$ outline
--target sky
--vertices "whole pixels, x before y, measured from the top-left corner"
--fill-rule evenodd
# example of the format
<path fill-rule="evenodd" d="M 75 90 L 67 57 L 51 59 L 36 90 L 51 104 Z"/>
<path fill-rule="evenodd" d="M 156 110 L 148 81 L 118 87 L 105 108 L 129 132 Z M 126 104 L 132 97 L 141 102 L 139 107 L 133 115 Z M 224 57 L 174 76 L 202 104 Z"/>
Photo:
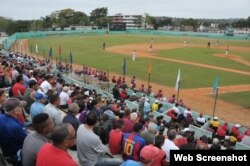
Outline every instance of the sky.
<path fill-rule="evenodd" d="M 23 20 L 30 19 L 39 19 L 39 18 L 50 14 L 51 12 L 67 8 L 71 8 L 78 11 L 82 11 L 89 15 L 92 10 L 99 7 L 108 7 L 108 15 L 113 15 L 118 13 L 127 14 L 142 14 L 147 13 L 153 16 L 168 16 L 173 17 L 196 18 L 211 18 L 215 19 L 220 18 L 247 18 L 250 14 L 250 0 L 0 0 L 0 16 L 2 16 L 15 19 L 15 20 L 19 19 Z"/>

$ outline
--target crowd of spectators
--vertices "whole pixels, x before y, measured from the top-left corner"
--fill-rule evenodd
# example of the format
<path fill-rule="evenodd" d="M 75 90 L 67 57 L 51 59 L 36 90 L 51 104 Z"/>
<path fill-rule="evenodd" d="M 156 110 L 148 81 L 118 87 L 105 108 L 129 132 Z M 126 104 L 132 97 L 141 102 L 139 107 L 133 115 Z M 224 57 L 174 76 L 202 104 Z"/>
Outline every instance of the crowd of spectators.
<path fill-rule="evenodd" d="M 212 120 L 204 118 L 202 114 L 194 120 L 190 107 L 184 105 L 183 101 L 176 102 L 175 95 L 173 95 L 167 100 L 160 89 L 155 96 L 156 100 L 151 104 L 149 99 L 146 94 L 138 98 L 134 93 L 129 97 L 125 87 L 120 86 L 119 80 L 124 83 L 122 78 L 118 78 L 118 82 L 113 76 L 112 82 L 116 84 L 113 89 L 114 100 L 96 93 L 96 91 L 77 86 L 73 83 L 69 84 L 64 81 L 60 74 L 55 75 L 51 75 L 50 71 L 38 68 L 39 62 L 30 58 L 27 62 L 19 61 L 12 52 L 9 56 L 0 56 L 0 80 L 1 84 L 0 97 L 0 146 L 4 159 L 8 164 L 16 166 L 31 166 L 35 165 L 40 166 L 73 166 L 77 165 L 100 166 L 106 165 L 139 166 L 161 166 L 170 165 L 170 150 L 185 150 L 189 149 L 208 150 L 232 150 L 237 141 L 249 145 L 250 129 L 243 133 L 238 129 L 242 126 L 236 123 L 231 130 L 226 124 L 221 124 L 216 116 Z M 199 126 L 204 125 L 208 120 L 210 124 L 210 129 L 213 133 L 213 138 L 209 138 L 205 136 L 199 138 L 195 137 L 195 133 L 189 130 L 189 125 L 191 124 Z M 153 111 L 165 114 L 171 118 L 171 122 L 167 122 L 163 120 L 163 116 L 154 117 L 152 113 Z M 140 109 L 129 109 L 125 101 L 129 100 L 138 104 Z M 167 101 L 176 105 L 169 110 L 164 110 L 161 101 Z M 131 80 L 131 87 L 134 91 L 136 87 L 135 76 Z M 186 110 L 182 114 L 179 108 L 181 106 L 185 106 Z M 145 92 L 144 86 L 141 86 L 138 91 Z M 77 159 L 73 158 L 70 152 L 77 154 Z M 86 68 L 84 72 L 96 73 Z M 148 88 L 147 93 L 152 93 L 152 87 Z"/>

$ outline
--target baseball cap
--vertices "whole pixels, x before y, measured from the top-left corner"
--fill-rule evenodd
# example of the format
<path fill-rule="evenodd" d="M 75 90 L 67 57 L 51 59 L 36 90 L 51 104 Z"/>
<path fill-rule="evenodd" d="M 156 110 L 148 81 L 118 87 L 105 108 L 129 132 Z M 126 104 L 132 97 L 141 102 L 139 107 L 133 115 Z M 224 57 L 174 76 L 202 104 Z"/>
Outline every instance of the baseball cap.
<path fill-rule="evenodd" d="M 89 91 L 85 91 L 84 94 L 84 95 L 89 96 Z"/>
<path fill-rule="evenodd" d="M 130 114 L 130 118 L 132 121 L 136 121 L 138 117 L 138 114 L 135 112 L 134 112 Z"/>
<path fill-rule="evenodd" d="M 35 98 L 36 100 L 45 99 L 48 97 L 42 93 L 36 92 L 35 94 Z"/>
<path fill-rule="evenodd" d="M 236 124 L 235 126 L 236 128 L 240 128 L 242 126 L 240 124 Z"/>
<path fill-rule="evenodd" d="M 159 153 L 159 149 L 155 147 L 152 145 L 148 145 L 144 147 L 143 147 L 140 153 L 140 157 L 142 162 L 146 162 L 151 161 L 156 158 L 157 154 Z"/>
<path fill-rule="evenodd" d="M 8 112 L 14 110 L 15 108 L 21 106 L 19 107 L 24 107 L 28 104 L 27 103 L 26 101 L 20 101 L 19 99 L 15 98 L 9 98 L 4 102 L 3 106 L 4 110 Z"/>
<path fill-rule="evenodd" d="M 218 116 L 217 118 L 216 116 L 212 119 L 217 120 L 218 120 Z"/>

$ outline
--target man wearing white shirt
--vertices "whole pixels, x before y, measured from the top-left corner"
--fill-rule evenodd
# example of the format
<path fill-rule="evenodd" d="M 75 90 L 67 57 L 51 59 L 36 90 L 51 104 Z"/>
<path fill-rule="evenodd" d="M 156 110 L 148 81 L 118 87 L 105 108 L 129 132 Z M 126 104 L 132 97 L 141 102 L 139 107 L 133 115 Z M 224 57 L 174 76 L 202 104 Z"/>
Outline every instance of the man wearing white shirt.
<path fill-rule="evenodd" d="M 47 113 L 56 125 L 59 124 L 61 124 L 64 117 L 65 115 L 66 117 L 66 113 L 65 113 L 58 108 L 59 106 L 60 100 L 58 95 L 54 94 L 53 93 L 50 97 L 49 95 L 49 102 L 45 107 L 45 111 L 43 112 Z"/>
<path fill-rule="evenodd" d="M 67 92 L 68 92 L 69 88 L 70 87 L 64 86 L 62 91 L 59 95 L 60 101 L 60 108 L 63 109 L 67 109 L 68 108 L 67 101 L 69 100 L 69 96 Z"/>
<path fill-rule="evenodd" d="M 188 106 L 184 112 L 184 117 L 187 117 L 187 114 L 190 114 L 192 117 L 193 115 L 191 111 L 191 108 L 189 107 Z"/>
<path fill-rule="evenodd" d="M 171 109 L 174 110 L 174 111 L 178 117 L 181 113 L 178 107 L 178 106 L 177 102 L 174 107 Z"/>
<path fill-rule="evenodd" d="M 132 53 L 132 61 L 135 61 L 136 57 L 136 53 L 135 49 Z"/>
<path fill-rule="evenodd" d="M 206 118 L 202 116 L 204 115 L 201 113 L 200 113 L 199 117 L 196 118 L 196 120 L 197 124 L 202 126 L 203 125 L 207 122 Z"/>
<path fill-rule="evenodd" d="M 175 142 L 173 142 L 176 137 L 176 130 L 172 129 L 170 130 L 169 130 L 167 134 L 168 138 L 169 139 L 165 139 L 165 141 L 162 147 L 162 149 L 166 154 L 167 158 L 166 156 L 166 159 L 169 164 L 170 160 L 170 150 L 179 150 L 179 148 L 173 143 Z"/>
<path fill-rule="evenodd" d="M 52 78 L 52 76 L 51 75 L 47 75 L 46 74 L 45 79 L 41 84 L 40 86 L 44 93 L 47 94 L 48 92 L 48 91 L 52 89 L 52 87 L 50 83 L 50 82 Z"/>

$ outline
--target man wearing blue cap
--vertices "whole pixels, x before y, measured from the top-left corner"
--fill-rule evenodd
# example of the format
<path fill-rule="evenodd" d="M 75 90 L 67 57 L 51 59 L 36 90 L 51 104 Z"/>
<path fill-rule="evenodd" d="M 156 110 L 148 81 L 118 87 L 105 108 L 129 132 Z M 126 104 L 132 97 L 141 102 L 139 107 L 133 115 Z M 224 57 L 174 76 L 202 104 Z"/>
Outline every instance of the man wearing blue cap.
<path fill-rule="evenodd" d="M 46 97 L 43 93 L 37 92 L 36 91 L 34 98 L 35 96 L 35 102 L 31 105 L 30 112 L 31 118 L 32 120 L 34 116 L 40 113 L 43 113 L 45 109 L 45 105 L 44 104 L 46 100 L 47 96 Z"/>

